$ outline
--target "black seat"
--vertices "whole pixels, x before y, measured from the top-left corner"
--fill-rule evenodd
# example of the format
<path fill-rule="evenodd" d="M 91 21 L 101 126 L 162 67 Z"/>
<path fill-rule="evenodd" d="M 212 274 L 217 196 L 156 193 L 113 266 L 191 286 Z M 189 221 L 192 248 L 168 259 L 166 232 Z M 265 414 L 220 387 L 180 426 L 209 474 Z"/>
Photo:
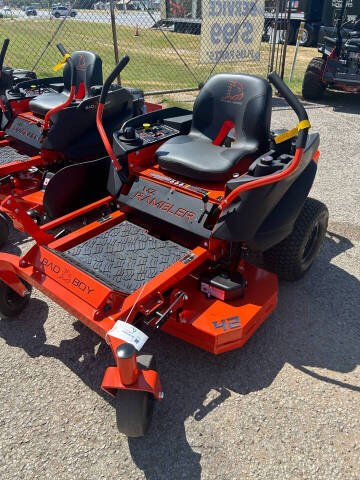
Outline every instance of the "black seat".
<path fill-rule="evenodd" d="M 231 173 L 241 160 L 250 155 L 262 153 L 268 150 L 270 133 L 272 91 L 270 85 L 265 79 L 245 74 L 218 74 L 211 78 L 202 89 L 195 102 L 193 112 L 193 122 L 189 135 L 174 137 L 163 144 L 156 152 L 157 159 L 161 168 L 170 172 L 202 181 L 220 181 L 228 179 Z M 235 139 L 230 148 L 221 145 L 232 128 L 234 128 Z"/>
<path fill-rule="evenodd" d="M 103 81 L 102 70 L 102 60 L 97 54 L 87 51 L 76 51 L 71 56 L 74 66 L 74 70 L 76 89 L 76 99 L 83 100 L 93 95 L 92 94 L 91 87 L 102 85 Z M 45 116 L 47 112 L 53 108 L 58 106 L 65 102 L 69 96 L 71 83 L 71 73 L 69 65 L 67 63 L 64 68 L 64 88 L 62 93 L 46 93 L 41 95 L 30 101 L 29 106 L 31 111 L 36 114 L 41 116 Z"/>

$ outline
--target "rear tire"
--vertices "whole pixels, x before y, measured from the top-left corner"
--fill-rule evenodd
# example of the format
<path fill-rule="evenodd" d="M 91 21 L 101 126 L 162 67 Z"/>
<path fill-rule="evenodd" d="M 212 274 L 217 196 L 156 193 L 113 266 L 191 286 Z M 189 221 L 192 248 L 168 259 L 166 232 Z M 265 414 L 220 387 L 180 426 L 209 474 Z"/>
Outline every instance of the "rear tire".
<path fill-rule="evenodd" d="M 116 397 L 116 413 L 117 425 L 119 432 L 124 434 L 128 437 L 133 438 L 139 438 L 144 436 L 150 425 L 155 401 L 154 396 L 149 392 L 130 390 L 124 390 L 118 389 Z M 150 355 L 141 355 L 137 357 L 137 361 L 139 368 L 146 370 L 149 369 L 153 370 L 156 368 L 154 356 Z"/>
<path fill-rule="evenodd" d="M 29 302 L 32 290 L 32 286 L 22 280 L 24 284 L 24 288 L 26 288 L 29 293 L 23 297 L 21 296 L 8 286 L 4 282 L 0 281 L 0 317 L 3 319 L 11 319 L 18 316 L 22 312 Z"/>
<path fill-rule="evenodd" d="M 328 209 L 323 203 L 315 199 L 307 198 L 297 219 L 291 234 L 278 244 L 266 251 L 263 256 L 265 268 L 270 271 L 277 274 L 279 278 L 289 281 L 295 281 L 299 279 L 309 270 L 317 256 L 324 239 L 326 233 L 328 222 Z"/>
<path fill-rule="evenodd" d="M 316 100 L 320 99 L 323 95 L 326 89 L 326 85 L 322 80 L 322 76 L 323 70 L 325 66 L 325 61 L 321 57 L 317 57 L 312 59 L 308 66 L 304 76 L 302 88 L 302 94 L 304 99 L 309 100 Z"/>
<path fill-rule="evenodd" d="M 57 11 L 54 15 L 55 18 L 60 18 L 60 15 Z"/>
<path fill-rule="evenodd" d="M 0 213 L 0 247 L 1 247 L 8 241 L 9 233 L 9 222 L 3 213 Z"/>

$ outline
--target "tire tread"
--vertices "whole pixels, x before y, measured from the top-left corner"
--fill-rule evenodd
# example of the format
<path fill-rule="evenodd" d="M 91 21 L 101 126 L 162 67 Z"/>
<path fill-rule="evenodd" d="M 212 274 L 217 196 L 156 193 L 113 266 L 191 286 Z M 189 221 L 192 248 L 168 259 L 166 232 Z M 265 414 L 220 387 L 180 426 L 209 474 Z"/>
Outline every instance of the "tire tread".
<path fill-rule="evenodd" d="M 307 198 L 301 211 L 295 223 L 292 233 L 278 244 L 266 251 L 263 256 L 266 269 L 271 271 L 277 274 L 279 278 L 289 281 L 295 281 L 301 278 L 311 266 L 317 255 L 326 232 L 328 217 L 328 211 L 326 206 L 321 202 L 312 198 Z M 318 247 L 312 260 L 309 266 L 304 269 L 301 261 L 304 242 L 304 238 L 311 233 L 314 224 L 320 220 L 323 216 L 325 217 L 324 224 L 324 230 L 321 234 Z"/>
<path fill-rule="evenodd" d="M 304 99 L 311 100 L 317 100 L 321 98 L 327 86 L 321 81 L 323 67 L 325 62 L 321 57 L 314 57 L 310 62 L 305 73 L 303 81 L 302 90 L 302 94 Z"/>

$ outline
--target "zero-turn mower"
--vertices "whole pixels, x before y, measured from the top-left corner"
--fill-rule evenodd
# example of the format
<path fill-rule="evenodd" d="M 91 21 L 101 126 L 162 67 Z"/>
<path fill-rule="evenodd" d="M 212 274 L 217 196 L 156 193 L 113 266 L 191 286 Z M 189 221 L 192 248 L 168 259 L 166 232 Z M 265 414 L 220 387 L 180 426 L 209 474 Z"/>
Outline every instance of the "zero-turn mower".
<path fill-rule="evenodd" d="M 143 436 L 150 421 L 154 398 L 160 401 L 164 394 L 152 356 L 139 353 L 148 336 L 143 331 L 153 335 L 159 329 L 215 354 L 242 347 L 277 306 L 278 277 L 291 281 L 300 279 L 311 266 L 319 251 L 327 228 L 328 212 L 324 204 L 308 197 L 317 170 L 319 134 L 308 135 L 310 124 L 304 107 L 276 74 L 272 72 L 267 80 L 246 74 L 219 74 L 206 81 L 195 102 L 193 112 L 175 107 L 155 111 L 127 121 L 120 130 L 115 131 L 110 143 L 101 123 L 109 83 L 103 86 L 97 113 L 98 128 L 109 156 L 100 159 L 67 166 L 52 177 L 45 192 L 43 208 L 57 219 L 42 226 L 36 224 L 15 197 L 8 197 L 2 204 L 7 213 L 18 220 L 37 242 L 23 257 L 0 253 L 0 310 L 2 318 L 19 315 L 29 301 L 32 286 L 40 290 L 107 341 L 113 353 L 115 365 L 107 367 L 101 387 L 116 398 L 117 425 L 120 431 L 131 437 Z M 296 129 L 276 134 L 270 130 L 272 107 L 271 83 L 276 87 L 298 116 L 299 122 Z M 73 198 L 77 201 L 79 191 L 84 199 L 92 198 L 93 203 L 61 216 Z M 248 262 L 250 252 L 263 252 L 264 268 Z M 111 81 L 129 59 L 125 56 L 112 73 Z M 235 137 L 228 137 L 233 128 Z"/>
<path fill-rule="evenodd" d="M 308 66 L 303 79 L 302 91 L 304 99 L 311 100 L 319 100 L 323 95 L 327 88 L 352 93 L 360 93 L 360 18 L 357 19 L 353 25 L 353 30 L 347 31 L 347 39 L 342 38 L 346 31 L 342 29 L 342 24 L 347 0 L 343 0 L 342 8 L 340 12 L 337 24 L 337 33 L 336 38 L 325 36 L 318 49 L 322 56 L 313 58 Z"/>
<path fill-rule="evenodd" d="M 34 92 L 32 97 L 36 96 L 35 89 L 36 91 L 37 78 L 36 73 L 29 70 L 21 69 L 15 69 L 9 66 L 5 66 L 4 62 L 10 41 L 8 38 L 5 38 L 0 53 L 0 130 L 3 130 L 10 118 L 14 117 L 17 114 L 27 109 L 30 99 L 30 96 L 27 102 L 22 98 L 14 98 L 11 94 L 12 90 L 17 91 L 17 85 L 21 83 L 30 81 L 31 84 L 34 84 L 33 88 Z"/>
<path fill-rule="evenodd" d="M 4 62 L 6 54 L 10 41 L 8 38 L 5 38 L 0 54 L 0 95 L 3 95 L 7 89 L 8 89 L 19 83 L 30 80 L 36 80 L 36 73 L 32 71 L 24 69 L 15 69 L 9 66 L 5 66 Z"/>
<path fill-rule="evenodd" d="M 0 202 L 10 194 L 16 196 L 31 217 L 40 224 L 44 222 L 42 203 L 43 191 L 48 181 L 55 172 L 70 163 L 102 157 L 106 152 L 103 143 L 96 127 L 96 111 L 103 82 L 101 58 L 97 54 L 86 51 L 76 51 L 70 56 L 61 45 L 57 45 L 64 58 L 58 66 L 64 66 L 63 77 L 48 78 L 18 83 L 7 90 L 3 119 L 4 128 L 1 133 L 0 148 Z M 130 118 L 145 112 L 143 91 L 111 84 L 104 114 L 104 127 L 109 135 Z M 9 220 L 6 215 L 0 214 L 0 245 L 5 243 L 9 234 Z M 161 108 L 159 105 L 151 108 Z"/>

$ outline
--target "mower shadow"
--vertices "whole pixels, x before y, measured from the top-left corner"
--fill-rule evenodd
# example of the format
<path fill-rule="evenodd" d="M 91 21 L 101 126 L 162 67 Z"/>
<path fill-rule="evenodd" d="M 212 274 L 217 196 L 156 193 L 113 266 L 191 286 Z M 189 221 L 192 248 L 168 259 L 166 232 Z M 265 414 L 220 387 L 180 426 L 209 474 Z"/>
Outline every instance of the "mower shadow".
<path fill-rule="evenodd" d="M 234 392 L 243 395 L 266 388 L 271 384 L 286 363 L 319 380 L 329 382 L 344 388 L 360 391 L 358 387 L 320 375 L 311 369 L 317 367 L 341 373 L 350 372 L 360 363 L 360 341 L 357 335 L 358 323 L 356 315 L 360 307 L 358 295 L 360 283 L 356 278 L 329 261 L 352 247 L 352 242 L 345 237 L 329 232 L 319 256 L 310 273 L 302 280 L 293 284 L 281 282 L 278 308 L 243 348 L 216 357 L 161 332 L 148 341 L 147 350 L 156 353 L 159 372 L 165 393 L 164 401 L 155 408 L 152 426 L 144 439 L 129 439 L 129 447 L 134 463 L 143 470 L 148 480 L 175 479 L 183 478 L 196 480 L 201 478 L 201 453 L 201 435 L 206 433 L 207 423 L 201 421 Z M 10 345 L 22 348 L 32 358 L 42 356 L 55 358 L 61 361 L 89 387 L 112 405 L 114 401 L 99 388 L 106 368 L 114 363 L 112 355 L 106 343 L 80 322 L 74 321 L 74 328 L 80 334 L 74 338 L 63 340 L 58 347 L 46 344 L 44 325 L 48 315 L 47 303 L 33 298 L 28 308 L 16 321 L 0 321 L 0 335 Z M 189 441 L 185 429 L 185 421 L 189 426 Z M 213 400 L 206 402 L 210 392 Z M 337 230 L 346 231 L 338 225 Z M 123 437 L 119 437 L 119 442 L 123 442 Z M 195 429 L 194 422 L 199 422 Z"/>
<path fill-rule="evenodd" d="M 74 322 L 73 326 L 78 335 L 74 338 L 62 340 L 58 346 L 45 343 L 47 339 L 44 325 L 48 317 L 48 305 L 44 301 L 34 298 L 22 314 L 16 319 L 0 321 L 0 337 L 4 339 L 8 345 L 21 348 L 33 359 L 41 356 L 58 359 L 82 380 L 85 384 L 104 398 L 107 402 L 112 403 L 112 397 L 102 391 L 100 387 L 106 367 L 114 363 L 110 348 L 97 335 L 78 321 Z"/>
<path fill-rule="evenodd" d="M 143 470 L 148 480 L 190 478 L 195 480 L 201 478 L 200 454 L 196 450 L 201 451 L 201 436 L 206 434 L 206 422 L 201 426 L 201 421 L 229 397 L 232 392 L 243 395 L 269 387 L 286 363 L 317 379 L 360 392 L 359 387 L 332 379 L 311 371 L 314 367 L 327 369 L 339 373 L 351 372 L 360 362 L 360 343 L 356 316 L 360 306 L 358 295 L 360 283 L 356 278 L 335 265 L 330 264 L 330 260 L 354 246 L 347 238 L 329 232 L 318 259 L 307 276 L 297 283 L 280 283 L 278 308 L 243 348 L 216 357 L 163 334 L 152 340 L 152 351 L 159 352 L 158 365 L 165 394 L 164 402 L 155 411 L 152 426 L 147 436 L 142 439 L 129 439 L 129 446 L 132 457 L 137 466 Z M 184 426 L 185 420 L 189 427 L 189 442 Z M 212 391 L 213 400 L 208 403 L 207 396 Z M 193 422 L 200 422 L 195 429 Z"/>
<path fill-rule="evenodd" d="M 10 228 L 8 241 L 6 243 L 1 249 L 2 252 L 19 256 L 23 255 L 21 247 L 22 245 L 23 249 L 25 244 L 29 243 L 29 246 L 32 245 L 32 241 L 29 236 L 25 233 L 21 232 L 17 230 L 16 231 L 11 224 Z"/>
<path fill-rule="evenodd" d="M 332 90 L 327 90 L 323 98 L 306 106 L 306 108 L 327 107 L 332 107 L 334 112 L 339 113 L 357 114 L 358 116 L 360 113 L 360 99 L 359 94 L 348 93 Z M 304 101 L 304 105 L 307 105 Z"/>
<path fill-rule="evenodd" d="M 333 107 L 334 112 L 354 114 L 360 114 L 360 99 L 359 94 L 355 94 L 337 91 L 327 91 L 325 96 L 321 100 L 315 103 L 325 106 Z"/>
<path fill-rule="evenodd" d="M 324 97 L 320 102 L 316 102 L 322 105 L 332 107 L 334 112 L 343 113 L 350 113 L 354 115 L 360 115 L 360 100 L 358 94 L 350 93 L 345 93 L 332 91 L 327 93 L 326 97 Z"/>
<path fill-rule="evenodd" d="M 306 110 L 319 109 L 326 107 L 333 107 L 333 111 L 337 113 L 360 114 L 360 107 L 359 94 L 355 94 L 336 91 L 330 91 L 328 90 L 322 99 L 317 101 L 313 101 L 310 103 L 300 98 L 302 104 L 306 107 Z M 291 108 L 283 98 L 275 96 L 272 98 L 273 111 L 280 110 L 291 110 Z"/>

